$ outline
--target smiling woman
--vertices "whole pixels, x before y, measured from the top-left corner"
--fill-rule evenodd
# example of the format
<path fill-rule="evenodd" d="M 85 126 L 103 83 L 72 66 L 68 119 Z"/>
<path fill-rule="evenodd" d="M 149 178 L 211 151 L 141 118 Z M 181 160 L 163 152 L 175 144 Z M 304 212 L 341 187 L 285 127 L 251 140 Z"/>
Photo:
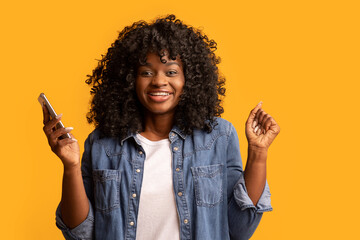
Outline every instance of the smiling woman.
<path fill-rule="evenodd" d="M 58 137 L 72 130 L 62 128 L 54 131 L 54 127 L 62 118 L 50 120 L 49 114 L 44 107 L 44 130 L 52 150 L 57 154 L 64 164 L 62 198 L 56 213 L 56 223 L 67 239 L 111 239 L 144 240 L 151 239 L 166 240 L 205 239 L 222 240 L 251 238 L 261 219 L 263 212 L 271 210 L 269 186 L 266 181 L 266 167 L 267 151 L 280 129 L 274 119 L 262 109 L 260 102 L 250 113 L 246 125 L 246 135 L 249 145 L 249 150 L 246 170 L 243 171 L 238 138 L 234 125 L 219 117 L 223 110 L 221 105 L 225 90 L 224 86 L 225 79 L 219 75 L 217 65 L 221 61 L 214 53 L 217 44 L 201 32 L 184 24 L 172 14 L 151 23 L 140 21 L 124 28 L 85 83 L 92 85 L 91 92 L 94 96 L 91 103 L 91 109 L 87 116 L 89 123 L 94 123 L 96 128 L 87 138 L 80 166 L 79 146 L 71 133 L 71 139 L 63 140 Z"/>
<path fill-rule="evenodd" d="M 144 79 L 148 76 L 155 81 L 161 81 L 166 67 L 174 70 L 166 72 L 167 79 L 176 78 L 182 74 L 185 80 L 182 93 L 174 114 L 174 124 L 187 134 L 191 134 L 194 129 L 203 129 L 208 132 L 216 122 L 213 117 L 221 115 L 224 111 L 222 105 L 222 98 L 225 94 L 225 78 L 219 75 L 217 65 L 221 59 L 215 55 L 216 42 L 210 39 L 200 31 L 184 24 L 172 14 L 167 17 L 157 19 L 152 23 L 147 23 L 143 21 L 134 22 L 131 26 L 125 27 L 100 61 L 98 66 L 94 69 L 93 74 L 88 76 L 87 83 L 92 86 L 92 93 L 94 97 L 91 104 L 91 109 L 87 116 L 89 123 L 94 123 L 101 131 L 104 136 L 123 137 L 127 136 L 128 132 L 136 132 L 144 129 L 144 121 L 143 106 L 137 96 L 139 92 L 135 88 L 137 79 Z M 154 69 L 155 64 L 163 69 Z M 160 65 L 158 61 L 165 64 Z"/>
<path fill-rule="evenodd" d="M 183 69 L 181 61 L 178 56 L 175 60 L 169 59 L 166 52 L 162 59 L 167 63 L 163 63 L 157 54 L 152 52 L 147 54 L 147 60 L 146 64 L 139 66 L 136 81 L 136 90 L 137 96 L 143 107 L 146 112 L 145 116 L 150 117 L 154 114 L 165 114 L 172 119 L 174 118 L 175 108 L 177 106 L 181 96 L 185 82 L 185 78 L 183 73 Z"/>

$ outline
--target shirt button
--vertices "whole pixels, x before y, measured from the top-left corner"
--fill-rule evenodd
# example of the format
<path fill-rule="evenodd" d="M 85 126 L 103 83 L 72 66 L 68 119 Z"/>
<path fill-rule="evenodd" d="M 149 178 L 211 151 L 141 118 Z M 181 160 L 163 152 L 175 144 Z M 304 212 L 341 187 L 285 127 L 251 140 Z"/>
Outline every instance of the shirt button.
<path fill-rule="evenodd" d="M 173 150 L 176 151 L 178 150 L 178 147 L 174 147 Z"/>
<path fill-rule="evenodd" d="M 175 135 L 175 133 L 171 133 L 171 136 L 174 137 Z"/>
<path fill-rule="evenodd" d="M 131 197 L 136 198 L 136 194 L 135 193 L 131 195 L 133 196 Z"/>
<path fill-rule="evenodd" d="M 141 170 L 140 169 L 136 169 L 136 171 L 138 174 Z"/>
<path fill-rule="evenodd" d="M 188 219 L 184 219 L 184 223 L 187 224 L 188 223 Z"/>
<path fill-rule="evenodd" d="M 180 168 L 176 168 L 176 171 L 179 172 L 180 170 Z"/>
<path fill-rule="evenodd" d="M 139 151 L 139 154 L 142 155 L 144 153 L 141 151 Z"/>
<path fill-rule="evenodd" d="M 182 192 L 178 192 L 178 196 L 182 197 L 181 196 L 184 194 Z"/>
<path fill-rule="evenodd" d="M 130 225 L 133 226 L 134 224 L 134 222 L 130 222 Z"/>

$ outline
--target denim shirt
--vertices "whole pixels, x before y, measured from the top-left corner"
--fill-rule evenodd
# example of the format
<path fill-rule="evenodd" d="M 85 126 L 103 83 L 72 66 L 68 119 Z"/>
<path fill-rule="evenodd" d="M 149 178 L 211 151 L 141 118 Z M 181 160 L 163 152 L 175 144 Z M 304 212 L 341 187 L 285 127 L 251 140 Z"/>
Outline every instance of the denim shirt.
<path fill-rule="evenodd" d="M 202 130 L 194 130 L 192 135 L 185 135 L 175 125 L 169 134 L 170 145 L 172 151 L 173 185 L 180 225 L 180 240 L 208 240 L 249 239 L 257 227 L 262 217 L 263 212 L 272 210 L 270 199 L 270 193 L 267 181 L 262 194 L 256 206 L 252 202 L 247 193 L 244 178 L 238 138 L 235 128 L 230 122 L 220 118 L 216 118 L 217 124 L 210 133 Z M 99 138 L 99 130 L 95 129 L 88 137 L 85 142 L 85 150 L 83 154 L 81 167 L 84 184 L 90 207 L 87 218 L 79 225 L 71 230 L 62 222 L 59 203 L 56 213 L 56 225 L 62 232 L 66 239 L 136 240 L 137 219 L 143 174 L 144 162 L 146 155 L 140 143 L 135 134 L 129 134 L 125 139 L 111 138 Z"/>

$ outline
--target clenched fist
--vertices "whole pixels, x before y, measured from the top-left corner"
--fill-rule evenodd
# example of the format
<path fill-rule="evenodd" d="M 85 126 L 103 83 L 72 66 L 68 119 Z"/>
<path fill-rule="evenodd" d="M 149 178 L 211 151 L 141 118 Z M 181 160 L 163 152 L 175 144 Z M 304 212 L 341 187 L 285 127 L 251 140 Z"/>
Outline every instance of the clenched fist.
<path fill-rule="evenodd" d="M 267 150 L 275 138 L 280 132 L 280 128 L 272 116 L 271 116 L 262 109 L 262 102 L 260 102 L 255 108 L 251 110 L 250 114 L 246 122 L 246 135 L 249 147 L 254 149 L 263 150 Z"/>

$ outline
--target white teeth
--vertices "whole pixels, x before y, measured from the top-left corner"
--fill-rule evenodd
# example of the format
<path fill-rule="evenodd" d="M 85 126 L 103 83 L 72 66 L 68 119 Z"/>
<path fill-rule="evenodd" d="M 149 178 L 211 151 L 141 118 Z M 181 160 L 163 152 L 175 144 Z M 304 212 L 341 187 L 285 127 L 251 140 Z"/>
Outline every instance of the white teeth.
<path fill-rule="evenodd" d="M 169 93 L 165 92 L 154 92 L 150 93 L 150 95 L 157 96 L 164 96 L 171 95 Z"/>

